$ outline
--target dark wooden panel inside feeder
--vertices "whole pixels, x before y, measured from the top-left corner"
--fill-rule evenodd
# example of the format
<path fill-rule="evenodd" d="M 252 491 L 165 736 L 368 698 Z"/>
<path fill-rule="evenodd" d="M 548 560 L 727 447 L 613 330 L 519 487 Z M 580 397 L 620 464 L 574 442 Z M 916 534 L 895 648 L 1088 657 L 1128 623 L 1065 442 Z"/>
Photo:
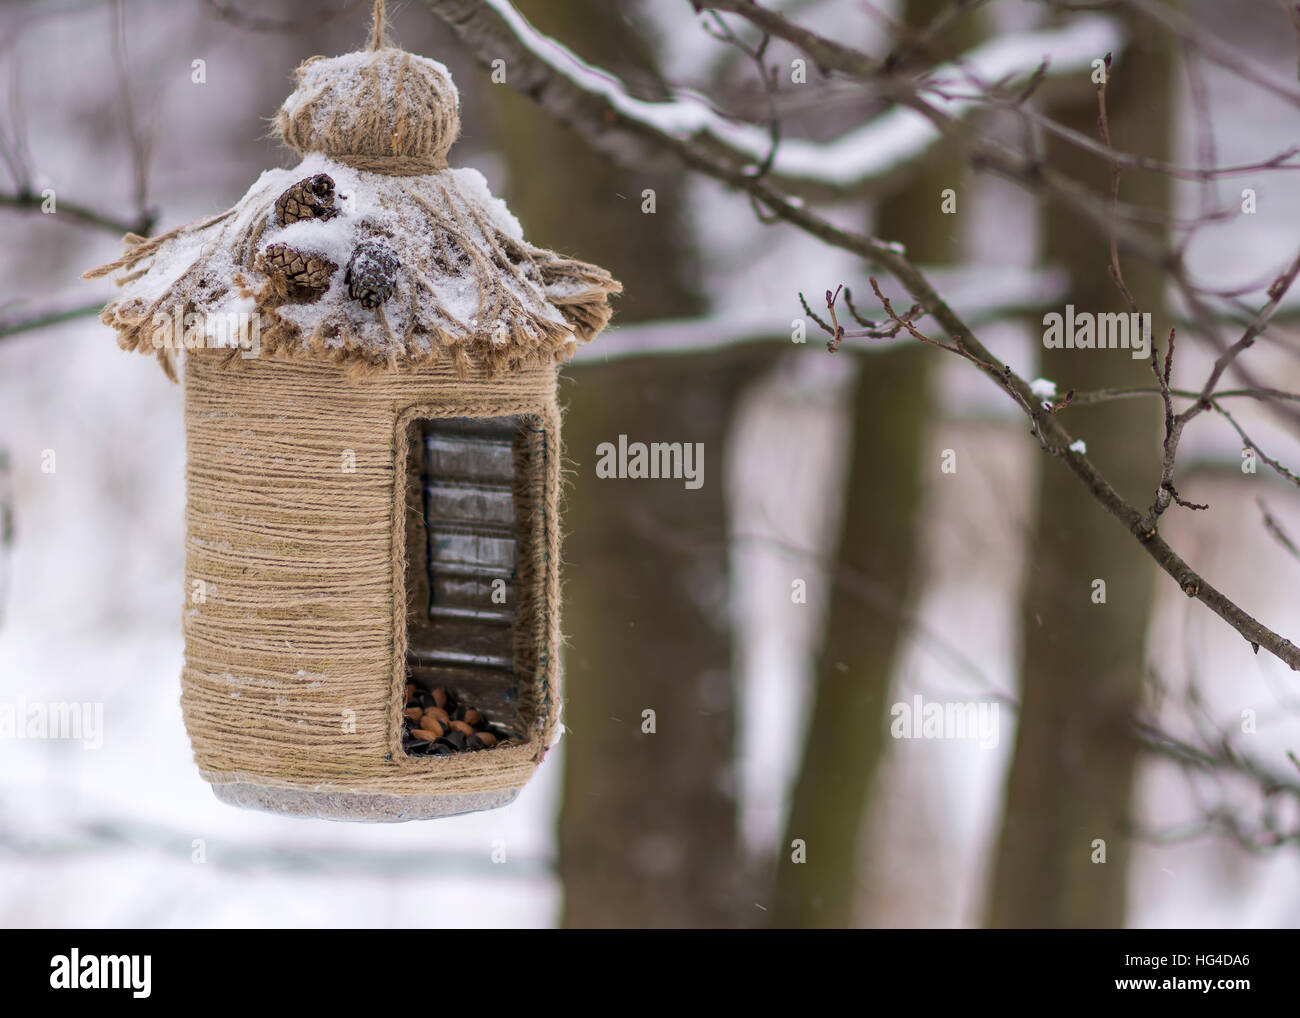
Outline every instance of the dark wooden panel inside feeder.
<path fill-rule="evenodd" d="M 534 417 L 429 419 L 415 422 L 408 435 L 408 680 L 424 691 L 445 687 L 463 704 L 475 706 L 494 722 L 518 728 L 518 677 L 535 664 L 536 636 L 527 579 L 535 536 L 530 509 L 541 492 L 531 490 L 529 466 L 540 430 Z"/>

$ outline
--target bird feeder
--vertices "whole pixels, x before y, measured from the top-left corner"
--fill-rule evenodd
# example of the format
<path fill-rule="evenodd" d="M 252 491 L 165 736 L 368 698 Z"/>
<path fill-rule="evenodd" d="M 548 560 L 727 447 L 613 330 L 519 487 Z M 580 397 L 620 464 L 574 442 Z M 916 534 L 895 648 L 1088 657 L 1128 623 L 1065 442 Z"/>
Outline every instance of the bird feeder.
<path fill-rule="evenodd" d="M 185 649 L 181 702 L 197 765 L 222 802 L 292 815 L 351 820 L 410 820 L 502 806 L 514 798 L 551 745 L 558 718 L 560 416 L 556 400 L 557 366 L 605 326 L 618 285 L 605 270 L 527 244 L 516 221 L 474 169 L 449 169 L 445 157 L 459 130 L 458 95 L 444 65 L 382 44 L 379 30 L 370 50 L 305 61 L 274 125 L 301 163 L 266 171 L 233 208 L 150 240 L 128 234 L 124 256 L 87 276 L 116 274 L 123 291 L 102 313 L 124 349 L 156 355 L 170 375 L 183 359 L 187 461 Z"/>

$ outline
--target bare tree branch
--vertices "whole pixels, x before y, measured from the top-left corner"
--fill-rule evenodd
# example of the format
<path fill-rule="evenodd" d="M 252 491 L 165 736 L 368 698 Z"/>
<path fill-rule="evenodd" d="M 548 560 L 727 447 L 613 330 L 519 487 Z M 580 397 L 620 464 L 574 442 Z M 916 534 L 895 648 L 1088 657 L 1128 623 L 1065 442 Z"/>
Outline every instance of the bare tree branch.
<path fill-rule="evenodd" d="M 106 303 L 102 299 L 92 304 L 83 304 L 63 309 L 40 312 L 17 317 L 0 317 L 0 339 L 23 332 L 35 330 L 78 318 L 98 316 Z"/>
<path fill-rule="evenodd" d="M 140 127 L 131 96 L 125 48 L 125 18 L 121 0 L 112 0 L 114 60 L 132 170 L 134 215 L 129 218 L 99 211 L 86 204 L 55 196 L 55 208 L 51 215 L 63 215 L 82 225 L 111 232 L 118 237 L 130 233 L 148 235 L 157 223 L 157 212 L 147 207 L 148 164 L 153 145 L 153 132 Z M 33 183 L 34 173 L 27 146 L 25 116 L 21 89 L 19 50 L 15 48 L 11 67 L 10 128 L 0 127 L 0 160 L 4 161 L 12 179 L 13 190 L 0 192 L 0 207 L 22 212 L 45 213 L 46 197 Z"/>
<path fill-rule="evenodd" d="M 118 77 L 118 93 L 131 160 L 134 204 L 137 222 L 152 224 L 153 217 L 148 210 L 148 170 L 155 132 L 140 125 L 131 91 L 126 44 L 126 22 L 123 0 L 114 0 L 112 8 L 114 25 L 114 62 Z"/>
<path fill-rule="evenodd" d="M 538 33 L 507 0 L 421 0 L 424 6 L 453 26 L 496 41 L 497 55 L 510 69 L 509 84 L 526 95 L 539 87 L 547 93 L 544 103 L 559 120 L 600 118 L 604 131 L 588 136 L 596 149 L 625 164 L 640 164 L 666 155 L 654 137 L 666 135 L 738 168 L 760 166 L 767 157 L 772 143 L 768 128 L 723 117 L 695 93 L 678 93 L 663 101 L 642 100 L 630 95 L 618 77 L 603 69 L 593 67 L 557 41 Z M 916 112 L 897 106 L 829 143 L 786 138 L 773 158 L 769 176 L 777 186 L 812 193 L 863 196 L 865 184 L 885 190 L 906 180 L 910 168 L 942 139 Z M 1064 75 L 1085 68 L 1095 48 L 1120 48 L 1124 42 L 1112 20 L 1094 18 L 1033 34 L 1025 54 L 1033 47 L 1056 54 L 1050 73 Z M 856 77 L 881 70 L 880 63 L 861 57 L 852 61 L 847 47 L 808 33 L 775 14 L 756 15 L 761 8 L 746 1 L 733 6 L 751 22 L 755 16 L 781 29 L 770 34 L 807 45 L 837 69 L 847 60 Z M 961 63 L 997 79 L 1032 76 L 1040 62 L 993 45 L 964 54 Z M 928 81 L 896 80 L 884 73 L 871 78 L 882 93 L 928 87 Z M 976 109 L 975 103 L 940 101 L 954 120 Z M 701 3 L 701 9 L 731 10 L 731 6 Z"/>
<path fill-rule="evenodd" d="M 1274 516 L 1269 511 L 1262 498 L 1257 497 L 1256 502 L 1260 510 L 1265 529 L 1275 541 L 1295 558 L 1300 560 L 1300 549 L 1284 530 Z"/>
<path fill-rule="evenodd" d="M 98 211 L 85 205 L 56 197 L 56 211 L 49 214 L 55 217 L 67 217 L 83 225 L 109 231 L 117 237 L 130 233 L 147 235 L 152 231 L 157 215 L 151 211 L 144 213 L 142 218 L 126 219 Z M 0 206 L 31 213 L 42 213 L 45 200 L 41 194 L 28 190 L 21 190 L 16 193 L 0 193 Z"/>
<path fill-rule="evenodd" d="M 1233 48 L 1216 35 L 1205 30 L 1189 17 L 1171 5 L 1150 0 L 1125 0 L 1129 5 L 1163 28 L 1173 32 L 1212 61 L 1258 87 L 1296 106 L 1300 106 L 1300 91 L 1262 71 L 1258 60 Z"/>

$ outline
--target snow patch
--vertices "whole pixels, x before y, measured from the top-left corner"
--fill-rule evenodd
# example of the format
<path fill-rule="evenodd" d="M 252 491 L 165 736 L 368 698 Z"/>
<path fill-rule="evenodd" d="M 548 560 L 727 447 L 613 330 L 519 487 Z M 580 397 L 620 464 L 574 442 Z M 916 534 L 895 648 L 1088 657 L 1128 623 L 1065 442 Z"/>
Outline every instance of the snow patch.
<path fill-rule="evenodd" d="M 1034 396 L 1042 400 L 1050 400 L 1055 399 L 1057 392 L 1057 387 L 1055 382 L 1044 378 L 1037 378 L 1029 383 L 1030 389 Z"/>
<path fill-rule="evenodd" d="M 511 213 L 503 200 L 493 196 L 482 173 L 476 169 L 469 167 L 450 170 L 451 175 L 461 192 L 480 205 L 495 227 L 514 240 L 523 242 L 523 231 L 518 219 Z"/>
<path fill-rule="evenodd" d="M 238 274 L 255 290 L 261 274 L 234 260 L 234 238 L 252 232 L 267 218 L 252 258 L 276 243 L 325 258 L 336 266 L 327 288 L 316 300 L 277 306 L 276 314 L 307 337 L 329 319 L 325 347 L 357 346 L 383 356 L 404 353 L 408 339 L 414 349 L 432 349 L 424 331 L 406 329 L 409 322 L 450 334 L 485 333 L 501 344 L 521 335 L 544 339 L 536 319 L 569 327 L 556 303 L 579 297 L 584 283 L 561 276 L 544 289 L 540 278 L 501 269 L 509 242 L 528 248 L 519 222 L 500 199 L 493 196 L 482 173 L 467 167 L 418 177 L 396 177 L 356 170 L 320 152 L 311 152 L 295 168 L 264 171 L 224 221 L 206 228 L 178 234 L 159 249 L 145 274 L 124 284 L 121 300 L 150 307 L 174 288 L 197 313 L 211 316 L 254 311 L 252 299 L 240 296 L 233 282 Z M 393 295 L 385 305 L 383 317 L 348 296 L 345 269 L 359 243 L 375 239 L 392 247 L 401 263 Z M 334 180 L 336 215 L 327 220 L 312 219 L 279 226 L 269 208 L 280 194 L 297 181 L 323 172 Z M 479 277 L 486 273 L 511 292 L 526 311 L 522 318 L 509 311 L 485 316 Z M 482 253 L 477 260 L 457 245 L 457 232 Z M 484 256 L 497 260 L 487 267 Z"/>

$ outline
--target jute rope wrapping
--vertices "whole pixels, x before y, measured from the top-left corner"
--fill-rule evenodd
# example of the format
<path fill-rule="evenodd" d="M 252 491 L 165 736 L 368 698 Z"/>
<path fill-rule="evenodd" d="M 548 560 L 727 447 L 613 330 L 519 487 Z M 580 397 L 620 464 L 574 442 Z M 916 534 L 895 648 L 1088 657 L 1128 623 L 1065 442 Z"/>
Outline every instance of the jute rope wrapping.
<path fill-rule="evenodd" d="M 362 794 L 452 795 L 513 789 L 525 783 L 551 743 L 558 717 L 558 495 L 560 456 L 553 367 L 495 377 L 477 371 L 462 379 L 448 367 L 408 367 L 341 386 L 337 368 L 311 362 L 247 360 L 233 370 L 214 355 L 187 357 L 185 410 L 188 450 L 186 660 L 182 681 L 182 708 L 200 771 L 213 785 L 242 784 L 307 790 L 319 795 L 321 814 L 370 819 Z M 532 457 L 530 484 L 541 496 L 519 525 L 534 530 L 526 609 L 516 625 L 535 641 L 535 673 L 519 675 L 520 724 L 528 733 L 528 745 L 442 757 L 405 757 L 400 746 L 406 653 L 406 425 L 417 417 L 536 415 L 545 433 L 545 456 Z M 355 456 L 355 473 L 343 470 L 347 450 Z"/>
<path fill-rule="evenodd" d="M 302 156 L 313 150 L 330 153 L 359 169 L 398 175 L 427 173 L 445 168 L 447 153 L 460 133 L 459 96 L 450 78 L 436 69 L 432 62 L 386 45 L 386 13 L 384 0 L 376 0 L 370 41 L 366 53 L 375 55 L 359 63 L 311 57 L 296 69 L 296 90 L 277 115 L 274 128 L 283 142 Z"/>
<path fill-rule="evenodd" d="M 284 141 L 305 157 L 295 169 L 267 171 L 234 208 L 152 239 L 128 234 L 123 257 L 86 275 L 117 274 L 124 293 L 102 313 L 123 348 L 156 355 L 172 378 L 177 336 L 160 333 L 156 323 L 252 312 L 260 326 L 258 355 L 193 343 L 184 325 L 188 496 L 183 711 L 200 771 L 225 801 L 285 812 L 350 819 L 405 819 L 500 805 L 522 786 L 550 746 L 558 718 L 559 414 L 555 398 L 556 365 L 604 328 L 618 284 L 604 269 L 526 244 L 518 225 L 474 171 L 446 169 L 446 154 L 459 130 L 458 97 L 445 67 L 383 44 L 383 2 L 379 2 L 370 51 L 306 61 L 275 123 Z M 406 516 L 415 506 L 406 467 L 409 425 L 422 417 L 531 416 L 516 495 L 522 549 L 516 580 L 515 670 L 519 718 L 502 720 L 527 732 L 527 744 L 439 757 L 406 757 L 401 747 L 407 641 Z M 361 242 L 381 239 L 400 262 L 390 296 L 372 311 L 350 298 L 342 265 Z M 266 265 L 265 248 L 293 232 L 294 248 L 339 265 L 323 291 L 307 297 Z M 275 200 L 299 180 L 320 173 L 334 178 L 339 206 L 330 218 L 282 225 Z M 342 469 L 349 449 L 356 468 Z"/>

